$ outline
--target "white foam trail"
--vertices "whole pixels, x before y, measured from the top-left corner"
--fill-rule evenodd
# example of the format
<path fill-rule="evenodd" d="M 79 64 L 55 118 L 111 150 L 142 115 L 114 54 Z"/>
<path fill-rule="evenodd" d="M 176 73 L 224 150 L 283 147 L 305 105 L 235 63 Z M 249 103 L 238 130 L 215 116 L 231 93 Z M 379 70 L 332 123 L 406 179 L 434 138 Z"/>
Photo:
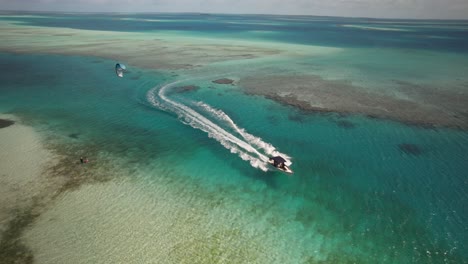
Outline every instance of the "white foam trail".
<path fill-rule="evenodd" d="M 180 104 L 171 100 L 164 95 L 165 90 L 179 82 L 175 82 L 161 87 L 158 93 L 160 99 L 162 99 L 166 104 L 156 99 L 156 87 L 149 91 L 147 95 L 148 100 L 154 105 L 163 108 L 161 109 L 172 111 L 178 115 L 183 121 L 185 123 L 193 127 L 201 130 L 207 132 L 210 138 L 213 138 L 219 142 L 233 153 L 237 153 L 243 160 L 249 161 L 252 166 L 266 171 L 268 170 L 266 162 L 269 158 L 260 153 L 254 148 L 245 142 L 237 138 L 187 106 Z"/>
<path fill-rule="evenodd" d="M 198 102 L 197 104 L 217 118 L 222 121 L 227 123 L 239 134 L 249 143 L 262 149 L 270 156 L 281 156 L 286 159 L 286 163 L 289 167 L 292 163 L 290 160 L 291 158 L 287 155 L 276 150 L 274 146 L 269 143 L 265 142 L 259 137 L 257 137 L 245 131 L 245 129 L 238 127 L 236 123 L 225 113 L 222 110 L 216 109 L 207 104 L 203 102 Z"/>
<path fill-rule="evenodd" d="M 147 98 L 153 105 L 166 111 L 175 112 L 184 123 L 208 133 L 208 136 L 218 141 L 223 146 L 239 156 L 242 159 L 249 162 L 253 167 L 258 168 L 264 171 L 268 171 L 268 157 L 264 155 L 279 154 L 289 161 L 290 158 L 287 155 L 277 152 L 271 144 L 265 142 L 259 138 L 247 133 L 244 129 L 240 128 L 234 123 L 230 117 L 220 110 L 213 109 L 208 105 L 201 102 L 200 105 L 208 111 L 212 113 L 217 113 L 218 119 L 229 123 L 230 126 L 235 129 L 237 133 L 242 136 L 243 140 L 230 133 L 213 122 L 186 105 L 181 104 L 170 99 L 165 96 L 165 91 L 181 81 L 170 83 L 160 87 L 155 87 L 147 93 Z M 259 148 L 265 150 L 265 154 L 259 152 L 254 146 Z"/>

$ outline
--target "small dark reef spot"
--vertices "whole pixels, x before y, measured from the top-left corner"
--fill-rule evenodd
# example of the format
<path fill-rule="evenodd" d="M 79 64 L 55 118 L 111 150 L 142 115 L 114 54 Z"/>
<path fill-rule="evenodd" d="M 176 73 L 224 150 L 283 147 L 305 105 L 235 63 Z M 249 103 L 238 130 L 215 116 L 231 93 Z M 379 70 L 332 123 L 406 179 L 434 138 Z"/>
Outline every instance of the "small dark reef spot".
<path fill-rule="evenodd" d="M 3 128 L 13 125 L 15 122 L 11 120 L 4 119 L 0 119 L 0 128 Z"/>
<path fill-rule="evenodd" d="M 370 119 L 378 119 L 380 118 L 376 115 L 372 114 L 367 114 L 366 117 L 368 117 Z"/>
<path fill-rule="evenodd" d="M 420 148 L 417 145 L 408 143 L 403 143 L 398 145 L 399 150 L 407 154 L 414 155 L 420 155 L 422 152 Z"/>
<path fill-rule="evenodd" d="M 72 133 L 68 135 L 69 137 L 74 139 L 78 139 L 80 134 L 78 133 Z"/>
<path fill-rule="evenodd" d="M 295 122 L 302 123 L 305 121 L 305 116 L 301 114 L 297 113 L 293 114 L 289 114 L 288 116 L 288 119 Z"/>
<path fill-rule="evenodd" d="M 340 127 L 347 129 L 351 129 L 355 127 L 355 124 L 349 121 L 345 120 L 338 120 L 340 121 L 336 121 L 336 124 Z"/>
<path fill-rule="evenodd" d="M 219 79 L 212 81 L 213 83 L 222 84 L 231 84 L 235 81 L 227 78 L 221 78 L 223 79 Z"/>
<path fill-rule="evenodd" d="M 272 124 L 273 125 L 277 125 L 281 122 L 280 121 L 277 116 L 273 115 L 271 115 L 267 116 L 267 118 L 268 122 Z"/>
<path fill-rule="evenodd" d="M 188 85 L 184 86 L 176 87 L 174 90 L 174 92 L 179 93 L 183 93 L 188 92 L 195 91 L 199 89 L 199 86 L 193 85 Z"/>

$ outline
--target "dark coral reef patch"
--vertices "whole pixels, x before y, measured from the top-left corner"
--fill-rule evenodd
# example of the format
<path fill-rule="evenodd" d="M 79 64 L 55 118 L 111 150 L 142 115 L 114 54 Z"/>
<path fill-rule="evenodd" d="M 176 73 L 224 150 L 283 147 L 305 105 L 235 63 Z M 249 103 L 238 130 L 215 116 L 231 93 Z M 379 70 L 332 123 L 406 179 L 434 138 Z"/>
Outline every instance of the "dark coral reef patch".
<path fill-rule="evenodd" d="M 417 145 L 408 143 L 403 143 L 398 145 L 399 150 L 404 153 L 417 156 L 418 154 L 419 156 L 422 152 L 422 151 Z"/>
<path fill-rule="evenodd" d="M 74 139 L 78 139 L 80 135 L 79 133 L 72 133 L 67 136 Z"/>
<path fill-rule="evenodd" d="M 174 92 L 178 93 L 182 93 L 194 91 L 198 90 L 201 87 L 194 85 L 188 85 L 184 86 L 181 86 L 174 88 Z"/>
<path fill-rule="evenodd" d="M 345 120 L 338 120 L 340 121 L 336 121 L 336 124 L 340 127 L 347 129 L 351 129 L 355 127 L 355 124 L 349 121 Z"/>
<path fill-rule="evenodd" d="M 4 119 L 0 119 L 0 128 L 3 128 L 13 125 L 15 122 L 11 120 Z"/>
<path fill-rule="evenodd" d="M 219 79 L 212 81 L 213 83 L 222 84 L 231 84 L 235 81 L 227 78 L 221 78 L 223 79 Z"/>

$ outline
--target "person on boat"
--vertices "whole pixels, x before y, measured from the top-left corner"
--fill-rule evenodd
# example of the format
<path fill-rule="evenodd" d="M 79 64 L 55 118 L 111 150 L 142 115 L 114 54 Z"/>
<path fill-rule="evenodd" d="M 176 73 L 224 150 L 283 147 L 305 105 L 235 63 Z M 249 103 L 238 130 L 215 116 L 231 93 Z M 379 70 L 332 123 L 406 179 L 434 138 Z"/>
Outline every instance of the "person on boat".
<path fill-rule="evenodd" d="M 283 158 L 279 156 L 275 156 L 277 157 L 271 157 L 270 160 L 271 161 L 273 162 L 273 166 L 277 167 L 278 168 L 284 169 L 285 164 L 286 160 Z"/>
<path fill-rule="evenodd" d="M 270 157 L 268 161 L 268 163 L 280 170 L 287 173 L 292 174 L 293 172 L 286 164 L 287 162 L 283 157 L 279 156 L 274 156 L 276 157 Z"/>

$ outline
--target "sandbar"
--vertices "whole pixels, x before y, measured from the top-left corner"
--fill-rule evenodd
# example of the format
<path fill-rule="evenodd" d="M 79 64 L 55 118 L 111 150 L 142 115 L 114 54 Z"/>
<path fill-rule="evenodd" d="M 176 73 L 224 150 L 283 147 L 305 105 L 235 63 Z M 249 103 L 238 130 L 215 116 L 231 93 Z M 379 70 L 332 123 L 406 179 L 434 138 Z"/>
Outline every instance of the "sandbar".
<path fill-rule="evenodd" d="M 55 193 L 57 185 L 56 179 L 51 179 L 47 177 L 45 171 L 49 166 L 54 164 L 54 156 L 43 144 L 40 137 L 33 128 L 22 124 L 15 116 L 10 115 L 0 114 L 2 120 L 8 120 L 15 123 L 0 130 L 0 199 L 2 202 L 0 204 L 0 259 L 8 263 L 28 263 L 32 258 L 32 254 L 19 238 L 24 230 L 35 218 L 38 214 L 37 209 Z"/>
<path fill-rule="evenodd" d="M 71 29 L 67 28 L 54 28 L 23 25 L 17 25 L 10 22 L 0 21 L 0 29 L 2 33 L 2 41 L 0 45 L 0 51 L 18 53 L 38 53 L 74 55 L 96 56 L 119 61 L 126 61 L 128 65 L 136 65 L 142 68 L 164 70 L 190 69 L 216 62 L 220 62 L 228 60 L 250 59 L 277 54 L 283 52 L 275 47 L 266 47 L 248 42 L 236 41 L 235 45 L 229 40 L 200 39 L 180 36 L 173 34 L 160 34 L 104 31 Z"/>

